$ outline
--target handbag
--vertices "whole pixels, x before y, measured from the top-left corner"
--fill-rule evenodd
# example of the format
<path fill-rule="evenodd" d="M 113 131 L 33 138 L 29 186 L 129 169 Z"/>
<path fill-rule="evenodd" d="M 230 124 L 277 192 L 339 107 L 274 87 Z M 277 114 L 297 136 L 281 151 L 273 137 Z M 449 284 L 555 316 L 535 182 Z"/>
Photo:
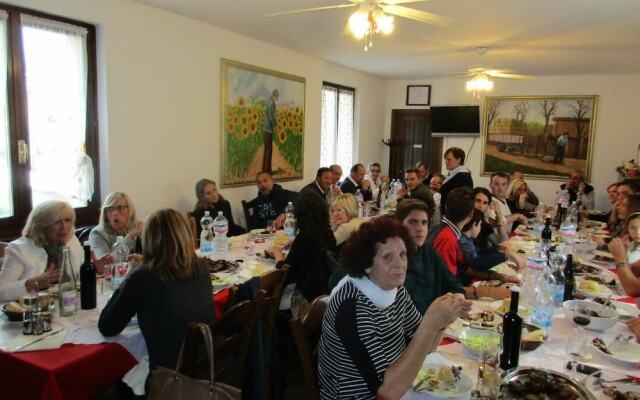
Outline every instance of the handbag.
<path fill-rule="evenodd" d="M 149 389 L 148 400 L 165 400 L 200 399 L 223 400 L 241 400 L 241 390 L 232 386 L 223 383 L 215 382 L 214 375 L 214 360 L 213 343 L 211 331 L 208 325 L 203 323 L 192 323 L 189 328 L 197 328 L 203 337 L 209 363 L 209 380 L 201 380 L 189 377 L 180 372 L 183 366 L 183 360 L 186 338 L 183 342 L 178 356 L 176 368 L 174 369 L 159 367 L 152 371 L 149 380 Z"/>

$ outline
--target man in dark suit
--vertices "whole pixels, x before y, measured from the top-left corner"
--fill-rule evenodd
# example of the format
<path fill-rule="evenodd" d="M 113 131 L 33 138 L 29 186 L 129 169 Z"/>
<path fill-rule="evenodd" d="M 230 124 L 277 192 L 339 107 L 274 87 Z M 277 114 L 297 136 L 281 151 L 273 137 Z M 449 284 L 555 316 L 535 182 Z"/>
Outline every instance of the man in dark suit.
<path fill-rule="evenodd" d="M 350 171 L 350 175 L 344 180 L 340 186 L 342 193 L 348 193 L 355 194 L 358 189 L 359 189 L 363 196 L 364 201 L 368 201 L 372 200 L 372 192 L 368 181 L 364 181 L 364 186 L 363 182 L 366 171 L 362 163 L 357 163 L 352 167 Z"/>
<path fill-rule="evenodd" d="M 425 162 L 421 161 L 420 161 L 416 163 L 416 169 L 417 169 L 419 173 L 419 177 L 422 181 L 422 183 L 429 188 L 431 179 L 433 176 L 429 170 L 428 166 Z"/>
<path fill-rule="evenodd" d="M 319 195 L 326 200 L 331 186 L 333 182 L 333 176 L 332 172 L 329 168 L 325 167 L 320 167 L 317 171 L 316 177 L 314 181 L 303 187 L 300 191 L 300 195 L 307 193 L 314 193 Z"/>

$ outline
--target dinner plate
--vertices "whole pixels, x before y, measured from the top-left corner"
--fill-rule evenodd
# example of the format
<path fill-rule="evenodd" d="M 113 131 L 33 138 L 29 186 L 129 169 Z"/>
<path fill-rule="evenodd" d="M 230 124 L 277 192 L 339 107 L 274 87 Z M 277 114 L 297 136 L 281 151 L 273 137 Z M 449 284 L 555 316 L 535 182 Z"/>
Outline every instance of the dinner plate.
<path fill-rule="evenodd" d="M 440 382 L 438 378 L 438 372 L 443 369 L 451 369 L 449 365 L 439 364 L 425 363 L 420 369 L 416 377 L 413 382 L 413 387 L 424 395 L 426 399 L 457 399 L 455 400 L 469 399 L 473 385 L 473 381 L 462 371 L 460 371 L 460 376 L 458 380 L 448 385 L 439 384 L 437 387 L 427 388 L 420 384 L 424 381 L 428 374 L 434 377 L 435 381 Z"/>
<path fill-rule="evenodd" d="M 640 309 L 635 305 L 622 302 L 618 301 L 610 301 L 615 307 L 620 319 L 628 319 L 640 317 Z"/>
<path fill-rule="evenodd" d="M 273 233 L 263 228 L 257 228 L 259 229 L 254 229 L 250 231 L 250 235 L 251 234 L 258 236 L 267 237 L 272 235 Z"/>
<path fill-rule="evenodd" d="M 576 279 L 577 286 L 576 288 L 576 292 L 588 298 L 605 297 L 609 296 L 613 292 L 610 288 L 605 285 L 598 283 L 594 282 L 594 288 L 597 288 L 597 291 L 589 291 L 584 288 L 583 279 Z"/>
<path fill-rule="evenodd" d="M 526 318 L 531 316 L 531 308 L 529 305 L 523 304 L 518 304 L 518 313 L 521 317 Z M 491 303 L 491 307 L 498 313 L 502 315 L 506 312 L 503 308 L 504 300 L 498 300 Z"/>
<path fill-rule="evenodd" d="M 597 347 L 590 343 L 599 355 L 611 361 L 625 364 L 631 367 L 634 367 L 640 363 L 640 345 L 632 340 L 626 342 L 626 343 L 614 346 L 614 349 L 609 349 L 612 354 L 608 354 Z"/>

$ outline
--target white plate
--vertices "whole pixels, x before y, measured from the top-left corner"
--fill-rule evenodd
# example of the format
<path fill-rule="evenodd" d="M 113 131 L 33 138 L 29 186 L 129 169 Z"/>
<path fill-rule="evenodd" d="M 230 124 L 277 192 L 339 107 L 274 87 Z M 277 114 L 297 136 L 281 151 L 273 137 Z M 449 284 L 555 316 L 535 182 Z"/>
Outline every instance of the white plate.
<path fill-rule="evenodd" d="M 251 234 L 264 237 L 267 237 L 272 235 L 272 233 L 263 228 L 257 228 L 259 229 L 254 229 L 250 231 Z"/>
<path fill-rule="evenodd" d="M 473 381 L 462 370 L 461 372 L 460 379 L 454 384 L 452 388 L 444 390 L 439 389 L 429 390 L 424 389 L 420 390 L 425 399 L 469 399 L 473 385 Z M 425 363 L 420 369 L 413 383 L 415 388 L 426 375 L 426 371 L 430 369 L 437 371 L 442 368 L 450 368 L 452 367 L 442 364 L 435 364 Z"/>
<path fill-rule="evenodd" d="M 521 317 L 526 318 L 530 317 L 531 315 L 531 308 L 529 305 L 523 304 L 519 304 L 518 307 L 518 313 Z M 502 300 L 498 300 L 491 303 L 491 307 L 499 314 L 504 314 L 499 310 L 502 306 L 504 301 Z"/>
<path fill-rule="evenodd" d="M 479 356 L 482 349 L 482 341 L 489 339 L 489 343 L 500 347 L 500 337 L 497 332 L 484 329 L 477 329 L 472 327 L 470 328 L 465 328 L 459 333 L 458 338 L 459 342 L 463 345 L 466 350 L 475 357 Z"/>
<path fill-rule="evenodd" d="M 511 268 L 507 262 L 503 262 L 491 268 L 491 270 L 504 275 L 507 276 L 516 276 L 521 277 L 521 274 L 520 274 L 512 268 Z"/>
<path fill-rule="evenodd" d="M 613 292 L 607 286 L 597 283 L 599 289 L 599 293 L 587 291 L 581 288 L 582 280 L 580 279 L 576 279 L 576 292 L 588 298 L 605 297 L 609 296 Z"/>
<path fill-rule="evenodd" d="M 603 357 L 609 360 L 626 364 L 634 367 L 640 363 L 640 345 L 633 340 L 628 342 L 624 346 L 620 346 L 613 351 L 611 355 L 604 352 L 595 346 L 591 342 L 591 346 Z"/>
<path fill-rule="evenodd" d="M 618 313 L 620 319 L 628 319 L 640 317 L 640 310 L 635 305 L 621 302 L 619 301 L 610 301 L 615 306 Z"/>

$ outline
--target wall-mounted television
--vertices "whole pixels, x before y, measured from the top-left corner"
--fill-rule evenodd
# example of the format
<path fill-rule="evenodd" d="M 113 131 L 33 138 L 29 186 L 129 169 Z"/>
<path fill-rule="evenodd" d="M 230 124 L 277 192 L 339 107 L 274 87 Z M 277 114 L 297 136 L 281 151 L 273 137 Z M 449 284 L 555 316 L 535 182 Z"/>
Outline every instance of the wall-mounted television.
<path fill-rule="evenodd" d="M 430 106 L 432 126 L 432 137 L 455 136 L 480 136 L 480 115 L 479 106 Z"/>

